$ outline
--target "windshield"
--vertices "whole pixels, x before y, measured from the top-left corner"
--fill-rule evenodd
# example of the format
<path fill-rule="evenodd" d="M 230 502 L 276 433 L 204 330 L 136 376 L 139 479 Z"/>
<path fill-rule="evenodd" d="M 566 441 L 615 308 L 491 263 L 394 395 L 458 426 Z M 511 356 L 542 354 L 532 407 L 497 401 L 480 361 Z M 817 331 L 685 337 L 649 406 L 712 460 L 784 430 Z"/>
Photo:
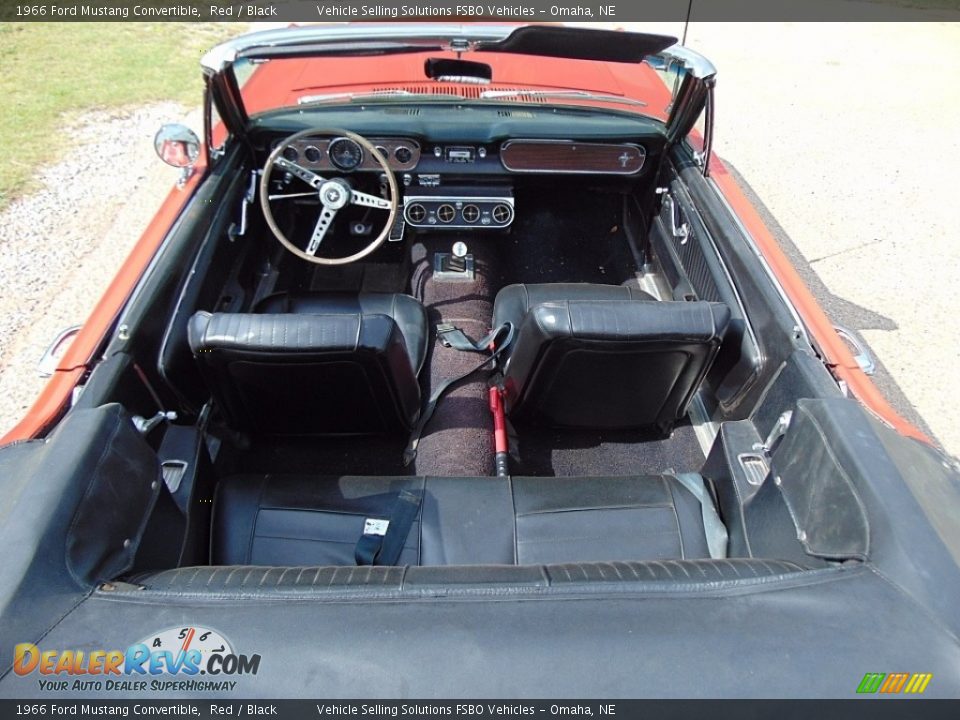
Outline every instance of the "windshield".
<path fill-rule="evenodd" d="M 493 53 L 465 54 L 463 58 L 480 59 L 491 67 L 492 78 L 486 82 L 467 76 L 434 79 L 426 76 L 424 66 L 431 59 L 458 59 L 455 52 L 407 52 L 385 56 L 280 58 L 254 61 L 240 58 L 232 66 L 246 111 L 250 115 L 281 108 L 300 107 L 316 104 L 415 102 L 449 102 L 452 98 L 462 102 L 524 103 L 600 107 L 638 114 L 666 121 L 674 82 L 646 63 L 626 63 Z"/>

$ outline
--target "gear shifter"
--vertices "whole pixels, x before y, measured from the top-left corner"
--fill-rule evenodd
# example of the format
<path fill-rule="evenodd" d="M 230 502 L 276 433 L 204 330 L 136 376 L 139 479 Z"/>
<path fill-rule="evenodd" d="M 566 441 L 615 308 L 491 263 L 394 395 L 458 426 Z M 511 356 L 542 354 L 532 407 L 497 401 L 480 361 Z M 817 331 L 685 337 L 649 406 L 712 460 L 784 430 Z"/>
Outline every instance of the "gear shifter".
<path fill-rule="evenodd" d="M 467 267 L 467 261 L 468 249 L 466 244 L 461 241 L 456 241 L 452 247 L 452 253 L 448 260 L 448 269 L 452 272 L 462 273 L 466 271 Z"/>
<path fill-rule="evenodd" d="M 433 278 L 438 281 L 445 282 L 470 282 L 475 279 L 474 270 L 474 257 L 469 252 L 465 242 L 458 241 L 453 244 L 450 252 L 435 252 L 434 257 L 434 269 Z"/>

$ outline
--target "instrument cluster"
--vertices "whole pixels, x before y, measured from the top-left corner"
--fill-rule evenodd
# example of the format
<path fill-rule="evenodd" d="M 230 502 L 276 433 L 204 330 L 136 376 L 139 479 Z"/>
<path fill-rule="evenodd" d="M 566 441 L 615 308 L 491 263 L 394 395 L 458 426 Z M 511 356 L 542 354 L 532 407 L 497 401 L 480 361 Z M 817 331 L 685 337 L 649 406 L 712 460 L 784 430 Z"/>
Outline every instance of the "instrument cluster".
<path fill-rule="evenodd" d="M 284 158 L 314 171 L 333 170 L 342 172 L 363 171 L 382 171 L 381 167 L 373 157 L 352 139 L 345 137 L 323 138 L 302 138 L 286 145 L 282 152 Z M 398 172 L 409 171 L 416 167 L 420 157 L 420 145 L 413 140 L 394 138 L 369 138 L 377 152 L 381 154 L 391 169 Z"/>

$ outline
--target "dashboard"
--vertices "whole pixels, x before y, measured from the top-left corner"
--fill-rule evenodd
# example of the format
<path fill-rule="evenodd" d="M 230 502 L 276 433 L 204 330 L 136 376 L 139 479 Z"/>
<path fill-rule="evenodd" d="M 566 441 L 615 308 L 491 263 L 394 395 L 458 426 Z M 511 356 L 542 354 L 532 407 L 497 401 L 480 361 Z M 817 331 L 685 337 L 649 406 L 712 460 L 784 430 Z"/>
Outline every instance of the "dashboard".
<path fill-rule="evenodd" d="M 368 138 L 391 168 L 395 172 L 450 170 L 461 172 L 489 171 L 491 160 L 506 172 L 528 173 L 636 175 L 642 170 L 646 157 L 645 147 L 634 143 L 608 143 L 547 139 L 511 139 L 499 144 L 459 144 L 441 143 L 429 145 L 423 158 L 420 142 L 405 138 Z M 354 141 L 345 137 L 323 138 L 297 140 L 287 145 L 282 154 L 286 159 L 313 170 L 366 171 L 381 171 L 381 166 Z"/>
<path fill-rule="evenodd" d="M 402 186 L 402 221 L 409 227 L 437 229 L 505 229 L 513 223 L 516 211 L 513 187 L 524 176 L 541 176 L 541 181 L 558 176 L 589 176 L 627 179 L 641 175 L 648 163 L 648 149 L 645 143 L 594 139 L 578 140 L 556 138 L 514 137 L 504 140 L 482 141 L 432 140 L 370 134 L 365 136 L 396 175 Z M 382 165 L 355 141 L 347 137 L 318 136 L 301 138 L 287 144 L 281 152 L 285 158 L 317 173 L 382 173 Z"/>

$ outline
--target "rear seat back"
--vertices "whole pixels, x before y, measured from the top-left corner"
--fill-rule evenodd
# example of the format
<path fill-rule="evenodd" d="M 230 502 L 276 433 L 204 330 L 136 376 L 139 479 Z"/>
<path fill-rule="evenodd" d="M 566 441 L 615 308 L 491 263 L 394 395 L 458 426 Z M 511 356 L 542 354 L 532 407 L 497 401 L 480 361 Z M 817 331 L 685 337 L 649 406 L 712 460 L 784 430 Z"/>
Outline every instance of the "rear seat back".
<path fill-rule="evenodd" d="M 298 566 L 354 566 L 354 550 L 368 519 L 389 519 L 402 489 L 413 488 L 422 491 L 420 514 L 411 527 L 398 565 L 513 565 L 710 558 L 698 499 L 672 476 L 557 478 L 374 477 L 248 476 L 228 477 L 219 483 L 214 504 L 212 559 L 214 565 Z"/>

